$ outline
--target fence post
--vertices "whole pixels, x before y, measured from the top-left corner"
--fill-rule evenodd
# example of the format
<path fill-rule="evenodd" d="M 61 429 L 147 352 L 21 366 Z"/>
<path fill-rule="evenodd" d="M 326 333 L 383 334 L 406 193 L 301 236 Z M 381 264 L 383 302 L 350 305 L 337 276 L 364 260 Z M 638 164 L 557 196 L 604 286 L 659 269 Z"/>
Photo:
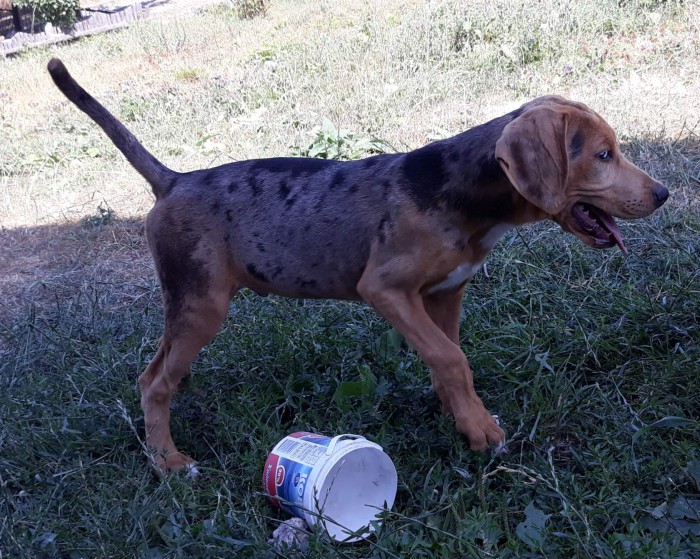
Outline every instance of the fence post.
<path fill-rule="evenodd" d="M 21 19 L 19 11 L 19 9 L 17 6 L 11 5 L 11 7 L 14 29 L 18 32 L 22 31 Z"/>

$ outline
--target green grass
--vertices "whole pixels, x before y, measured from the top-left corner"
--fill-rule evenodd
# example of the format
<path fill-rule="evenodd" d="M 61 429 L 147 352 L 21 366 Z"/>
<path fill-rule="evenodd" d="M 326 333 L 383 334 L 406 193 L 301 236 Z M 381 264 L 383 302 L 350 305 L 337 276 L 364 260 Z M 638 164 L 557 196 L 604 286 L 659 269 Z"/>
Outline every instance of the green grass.
<path fill-rule="evenodd" d="M 278 2 L 269 3 L 266 17 L 242 21 L 233 4 L 214 6 L 186 22 L 144 23 L 126 30 L 24 54 L 0 63 L 0 280 L 0 558 L 313 557 L 700 558 L 700 195 L 698 6 L 693 2 L 444 2 Z M 475 372 L 476 389 L 507 430 L 509 453 L 495 458 L 472 453 L 429 389 L 428 371 L 411 350 L 388 335 L 389 325 L 362 304 L 236 296 L 222 331 L 197 359 L 187 387 L 173 401 L 173 433 L 179 448 L 198 459 L 203 475 L 194 481 L 175 476 L 156 481 L 147 468 L 136 378 L 153 354 L 162 328 L 159 292 L 143 239 L 143 216 L 153 200 L 147 188 L 90 122 L 60 98 L 45 74 L 45 62 L 55 54 L 166 163 L 181 171 L 243 158 L 318 151 L 329 137 L 344 148 L 335 155 L 353 157 L 372 138 L 401 151 L 455 133 L 543 93 L 560 93 L 590 104 L 614 126 L 628 156 L 669 186 L 673 197 L 654 217 L 620 224 L 630 253 L 590 250 L 551 223 L 521 229 L 499 243 L 465 295 L 461 342 Z M 376 538 L 365 544 L 338 547 L 314 533 L 308 551 L 274 551 L 266 541 L 284 516 L 262 495 L 262 467 L 269 451 L 280 438 L 293 430 L 362 434 L 382 445 L 398 467 L 399 493 Z M 340 129 L 333 138 L 325 119 Z"/>

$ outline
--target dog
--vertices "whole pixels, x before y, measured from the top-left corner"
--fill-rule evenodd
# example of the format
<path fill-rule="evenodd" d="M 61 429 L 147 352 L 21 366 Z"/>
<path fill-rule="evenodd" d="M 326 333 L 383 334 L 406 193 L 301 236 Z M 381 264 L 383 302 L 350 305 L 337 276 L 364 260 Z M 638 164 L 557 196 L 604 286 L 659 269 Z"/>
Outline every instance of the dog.
<path fill-rule="evenodd" d="M 244 286 L 260 294 L 365 301 L 401 333 L 431 370 L 432 385 L 445 413 L 453 415 L 457 429 L 477 452 L 504 444 L 504 433 L 475 392 L 472 372 L 459 344 L 459 319 L 465 285 L 473 277 L 496 242 L 514 227 L 549 219 L 593 248 L 626 247 L 613 216 L 627 220 L 648 216 L 668 200 L 669 190 L 624 157 L 611 127 L 588 106 L 556 96 L 542 96 L 509 113 L 460 134 L 405 153 L 383 154 L 352 161 L 294 158 L 253 159 L 180 174 L 168 168 L 147 151 L 129 131 L 73 79 L 59 59 L 48 62 L 48 72 L 64 95 L 99 125 L 136 170 L 150 183 L 156 200 L 146 219 L 146 234 L 162 289 L 165 327 L 155 355 L 139 378 L 147 444 L 155 451 L 155 464 L 164 472 L 193 467 L 195 461 L 175 448 L 170 429 L 170 401 L 194 358 L 220 329 L 234 294 Z"/>

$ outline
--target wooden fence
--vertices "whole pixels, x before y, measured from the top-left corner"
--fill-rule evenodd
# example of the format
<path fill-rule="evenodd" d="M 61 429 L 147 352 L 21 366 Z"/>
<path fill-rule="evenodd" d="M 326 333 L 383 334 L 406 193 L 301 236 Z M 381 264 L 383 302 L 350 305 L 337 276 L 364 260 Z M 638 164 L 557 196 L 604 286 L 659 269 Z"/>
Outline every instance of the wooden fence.
<path fill-rule="evenodd" d="M 144 16 L 143 5 L 139 2 L 107 10 L 93 10 L 83 9 L 78 12 L 78 19 L 74 24 L 65 26 L 55 26 L 38 21 L 33 17 L 31 9 L 14 10 L 14 18 L 11 12 L 9 16 L 13 31 L 4 32 L 5 26 L 9 25 L 5 11 L 0 12 L 0 35 L 4 35 L 5 39 L 0 42 L 0 57 L 15 53 L 31 46 L 37 46 L 50 44 L 126 26 Z"/>

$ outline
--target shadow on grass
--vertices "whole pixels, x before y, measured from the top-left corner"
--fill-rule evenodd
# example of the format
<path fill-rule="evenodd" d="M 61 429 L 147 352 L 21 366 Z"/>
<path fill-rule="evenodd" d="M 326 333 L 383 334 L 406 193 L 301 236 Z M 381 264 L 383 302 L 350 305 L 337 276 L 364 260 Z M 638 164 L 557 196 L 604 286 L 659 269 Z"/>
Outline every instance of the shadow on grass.
<path fill-rule="evenodd" d="M 151 300 L 157 283 L 151 259 L 145 241 L 143 219 L 118 219 L 109 214 L 87 217 L 80 222 L 0 230 L 0 326 L 9 329 L 26 319 L 29 312 L 47 315 L 61 302 L 75 297 L 87 287 L 98 293 L 103 305 L 116 311 L 128 305 L 138 305 L 143 298 Z"/>

